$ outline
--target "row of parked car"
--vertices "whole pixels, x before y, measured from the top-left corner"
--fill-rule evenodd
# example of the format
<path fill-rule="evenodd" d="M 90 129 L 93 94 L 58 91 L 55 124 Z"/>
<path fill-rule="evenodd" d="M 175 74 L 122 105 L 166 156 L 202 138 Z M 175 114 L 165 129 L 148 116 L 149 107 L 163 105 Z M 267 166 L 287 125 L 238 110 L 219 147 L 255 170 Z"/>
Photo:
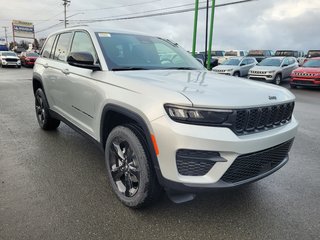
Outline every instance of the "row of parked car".
<path fill-rule="evenodd" d="M 284 79 L 291 77 L 290 86 L 294 88 L 298 86 L 320 86 L 320 50 L 310 50 L 307 55 L 304 55 L 303 51 L 279 50 L 274 53 L 270 50 L 252 50 L 248 52 L 241 50 L 226 51 L 228 52 L 220 51 L 212 51 L 213 56 L 211 61 L 214 65 L 212 71 L 221 74 L 239 77 L 247 77 L 250 79 L 269 82 L 279 85 L 282 81 Z M 200 53 L 195 57 L 201 62 L 203 62 L 202 58 L 197 58 L 204 53 Z"/>
<path fill-rule="evenodd" d="M 21 68 L 21 65 L 28 67 L 33 67 L 36 60 L 39 56 L 38 53 L 34 52 L 21 52 L 18 56 L 15 52 L 9 51 L 0 51 L 0 65 L 1 67 L 12 66 L 19 68 Z"/>

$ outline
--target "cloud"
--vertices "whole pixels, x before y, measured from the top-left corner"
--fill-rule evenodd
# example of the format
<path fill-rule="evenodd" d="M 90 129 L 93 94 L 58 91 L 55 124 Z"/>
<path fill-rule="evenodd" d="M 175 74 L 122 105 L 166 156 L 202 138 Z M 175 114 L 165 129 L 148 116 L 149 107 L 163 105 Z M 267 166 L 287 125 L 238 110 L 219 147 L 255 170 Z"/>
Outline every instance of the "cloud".
<path fill-rule="evenodd" d="M 320 33 L 318 25 L 320 21 L 320 0 L 259 0 L 257 1 L 238 5 L 216 8 L 213 44 L 213 49 L 278 49 L 285 48 L 306 50 L 311 48 L 318 49 L 319 45 Z M 193 29 L 193 12 L 139 19 L 89 24 L 96 26 L 102 26 L 108 29 L 126 29 L 169 38 L 183 46 L 187 50 L 191 50 Z M 133 2 L 126 0 L 110 0 L 103 2 L 99 0 L 71 0 L 71 4 L 68 8 L 68 15 L 84 12 L 69 19 L 87 19 L 107 17 L 145 11 L 190 3 L 195 1 L 177 0 L 173 2 L 168 0 L 138 0 Z M 0 19 L 21 19 L 34 21 L 36 30 L 45 30 L 37 34 L 38 38 L 47 36 L 50 32 L 63 27 L 63 23 L 55 28 L 49 28 L 63 18 L 63 9 L 61 0 L 24 1 L 22 0 L 8 1 L 0 10 Z M 199 14 L 197 45 L 199 51 L 204 49 L 205 25 L 205 11 L 201 10 Z M 234 0 L 216 0 L 217 4 L 233 1 Z M 10 26 L 10 21 L 2 21 L 0 24 Z M 139 5 L 123 7 L 135 3 L 144 3 Z M 94 11 L 86 11 L 86 9 L 97 9 Z M 111 9 L 102 9 L 109 7 L 118 7 Z M 37 21 L 50 19 L 49 21 Z"/>

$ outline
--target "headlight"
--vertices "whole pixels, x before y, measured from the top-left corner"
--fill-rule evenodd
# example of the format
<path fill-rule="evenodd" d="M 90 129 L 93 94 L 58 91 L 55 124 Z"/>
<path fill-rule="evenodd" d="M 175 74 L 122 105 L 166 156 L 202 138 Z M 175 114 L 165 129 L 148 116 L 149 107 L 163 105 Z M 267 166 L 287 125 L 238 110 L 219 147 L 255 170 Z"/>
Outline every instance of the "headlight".
<path fill-rule="evenodd" d="M 21 63 L 21 61 L 19 60 L 17 60 L 17 63 Z"/>
<path fill-rule="evenodd" d="M 167 113 L 171 119 L 177 122 L 200 125 L 220 125 L 227 121 L 229 116 L 234 112 L 231 110 L 213 109 L 197 108 L 181 106 L 169 104 L 165 104 L 164 106 Z"/>
<path fill-rule="evenodd" d="M 276 73 L 275 72 L 275 70 L 271 71 L 266 72 L 270 74 Z"/>
<path fill-rule="evenodd" d="M 232 70 L 234 69 L 228 69 L 224 71 L 230 72 L 234 71 Z"/>

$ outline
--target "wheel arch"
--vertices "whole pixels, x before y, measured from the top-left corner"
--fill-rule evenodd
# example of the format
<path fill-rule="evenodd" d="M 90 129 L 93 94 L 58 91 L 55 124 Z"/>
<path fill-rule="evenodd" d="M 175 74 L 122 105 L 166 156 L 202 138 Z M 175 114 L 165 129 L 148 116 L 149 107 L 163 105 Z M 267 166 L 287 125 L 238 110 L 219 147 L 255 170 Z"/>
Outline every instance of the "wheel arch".
<path fill-rule="evenodd" d="M 156 153 L 149 128 L 143 117 L 132 111 L 124 107 L 114 104 L 108 104 L 104 106 L 102 111 L 100 125 L 100 142 L 102 149 L 105 149 L 105 144 L 108 136 L 114 127 L 121 125 L 127 125 L 137 134 L 141 133 L 145 146 L 147 148 L 148 154 L 152 160 L 152 162 L 159 180 L 160 180 L 161 176 L 160 170 Z M 130 125 L 131 124 L 139 128 L 131 128 Z"/>
<path fill-rule="evenodd" d="M 34 95 L 36 91 L 39 87 L 40 88 L 44 91 L 42 92 L 45 92 L 41 78 L 36 76 L 33 76 L 32 83 L 33 91 Z"/>

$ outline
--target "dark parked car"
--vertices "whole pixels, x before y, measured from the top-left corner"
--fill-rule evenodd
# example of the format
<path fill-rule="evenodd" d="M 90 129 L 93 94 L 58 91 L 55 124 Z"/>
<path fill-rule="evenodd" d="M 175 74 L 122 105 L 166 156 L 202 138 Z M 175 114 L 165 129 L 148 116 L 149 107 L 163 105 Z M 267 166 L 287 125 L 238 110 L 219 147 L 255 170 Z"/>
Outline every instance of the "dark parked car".
<path fill-rule="evenodd" d="M 201 53 L 197 53 L 195 56 L 196 59 L 204 65 L 205 65 L 206 68 L 205 60 L 205 56 L 204 52 L 199 52 Z M 208 70 L 210 70 L 214 67 L 218 65 L 218 59 L 213 57 L 211 57 L 210 69 Z"/>
<path fill-rule="evenodd" d="M 273 54 L 272 50 L 250 50 L 247 56 L 250 57 L 252 57 L 256 58 L 257 62 L 261 62 L 263 59 L 273 56 Z"/>

